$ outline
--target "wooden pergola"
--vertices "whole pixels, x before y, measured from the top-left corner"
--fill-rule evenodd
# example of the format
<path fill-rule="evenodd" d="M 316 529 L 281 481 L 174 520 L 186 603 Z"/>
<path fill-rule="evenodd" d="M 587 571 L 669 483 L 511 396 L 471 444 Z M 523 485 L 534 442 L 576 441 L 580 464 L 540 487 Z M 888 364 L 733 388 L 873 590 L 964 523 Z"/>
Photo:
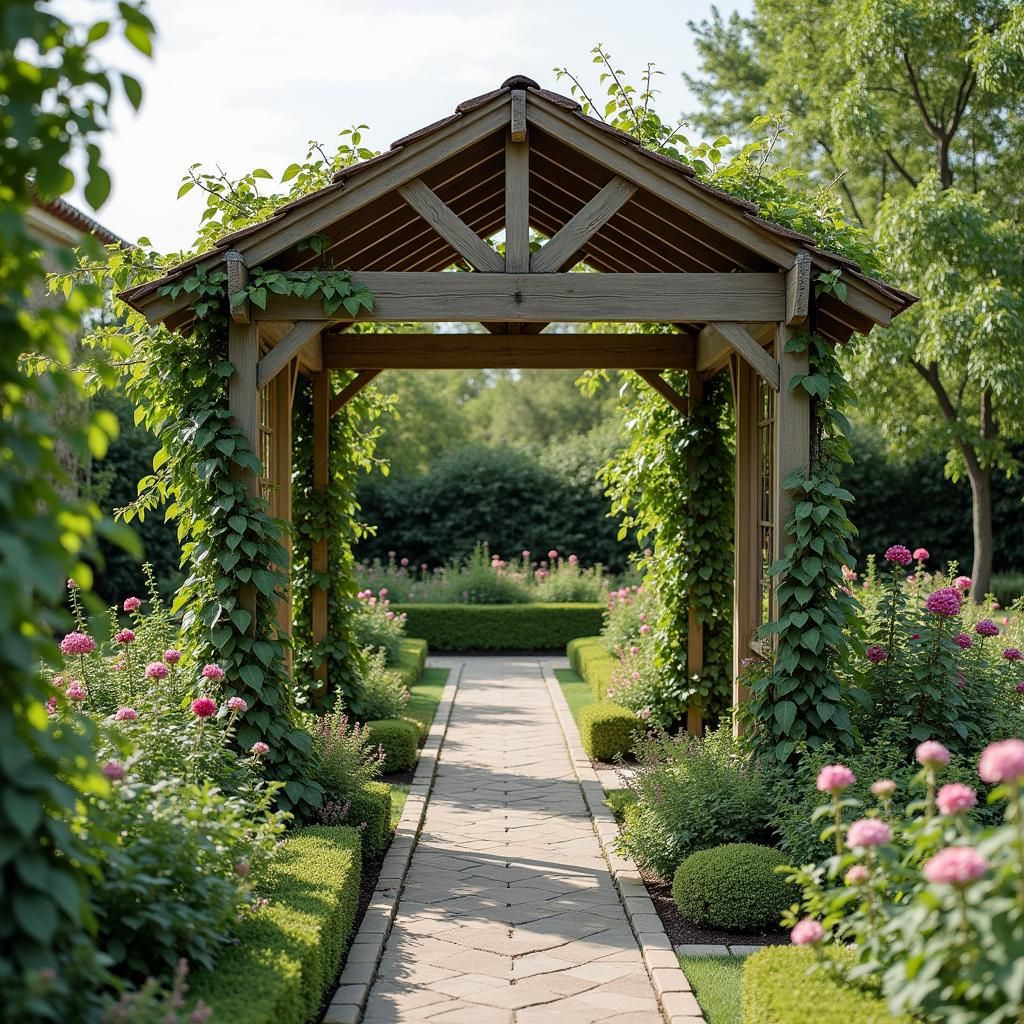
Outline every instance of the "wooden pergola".
<path fill-rule="evenodd" d="M 395 142 L 385 154 L 341 170 L 329 186 L 281 207 L 269 220 L 224 237 L 217 248 L 122 296 L 151 322 L 187 331 L 192 317 L 187 292 L 171 299 L 160 288 L 196 267 L 228 266 L 229 290 L 238 292 L 253 266 L 301 273 L 345 269 L 375 297 L 372 314 L 326 316 L 321 300 L 271 296 L 264 310 L 243 302 L 233 307 L 229 334 L 230 410 L 260 459 L 273 514 L 291 519 L 291 402 L 298 373 L 312 378 L 314 401 L 314 487 L 327 486 L 329 417 L 381 371 L 390 368 L 631 368 L 685 415 L 688 403 L 660 374 L 667 369 L 688 371 L 690 400 L 699 400 L 704 380 L 723 371 L 731 375 L 736 419 L 734 673 L 757 646 L 755 631 L 772 614 L 772 588 L 765 569 L 779 555 L 789 508 L 781 480 L 810 461 L 811 411 L 807 395 L 785 386 L 794 374 L 807 371 L 807 355 L 785 352 L 785 341 L 808 325 L 836 344 L 890 321 L 915 297 L 861 274 L 852 262 L 815 246 L 813 240 L 763 220 L 752 205 L 706 185 L 680 162 L 641 148 L 632 137 L 583 114 L 576 102 L 515 75 L 500 88 L 460 104 L 454 114 Z M 482 324 L 483 334 L 346 333 L 353 321 Z M 548 326 L 588 323 L 660 322 L 673 327 L 665 334 L 571 333 Z M 840 269 L 847 296 L 813 296 L 812 276 Z M 702 631 L 691 613 L 689 668 L 698 673 L 703 665 Z M 327 635 L 327 594 L 314 593 L 314 641 Z M 329 375 L 338 370 L 357 371 L 351 383 L 333 397 Z M 326 544 L 314 552 L 314 569 L 326 570 Z M 487 240 L 504 230 L 504 256 Z M 547 240 L 531 253 L 531 230 Z M 314 235 L 325 241 L 318 253 L 306 243 Z M 590 272 L 568 272 L 582 263 Z"/>

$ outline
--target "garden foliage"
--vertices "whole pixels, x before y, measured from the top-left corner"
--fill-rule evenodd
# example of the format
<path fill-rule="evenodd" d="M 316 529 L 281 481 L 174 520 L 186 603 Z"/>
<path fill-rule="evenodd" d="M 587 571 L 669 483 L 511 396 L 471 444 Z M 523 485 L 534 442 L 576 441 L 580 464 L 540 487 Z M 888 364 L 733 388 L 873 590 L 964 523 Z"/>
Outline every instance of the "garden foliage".
<path fill-rule="evenodd" d="M 415 765 L 418 754 L 419 736 L 419 727 L 417 723 L 407 719 L 389 718 L 391 719 L 368 720 L 364 726 L 371 743 L 381 747 L 384 757 L 382 769 L 386 773 L 390 773 L 407 771 Z"/>
<path fill-rule="evenodd" d="M 610 762 L 623 757 L 631 751 L 642 728 L 642 723 L 632 711 L 609 701 L 604 700 L 583 706 L 579 718 L 579 731 L 584 750 L 594 760 Z"/>

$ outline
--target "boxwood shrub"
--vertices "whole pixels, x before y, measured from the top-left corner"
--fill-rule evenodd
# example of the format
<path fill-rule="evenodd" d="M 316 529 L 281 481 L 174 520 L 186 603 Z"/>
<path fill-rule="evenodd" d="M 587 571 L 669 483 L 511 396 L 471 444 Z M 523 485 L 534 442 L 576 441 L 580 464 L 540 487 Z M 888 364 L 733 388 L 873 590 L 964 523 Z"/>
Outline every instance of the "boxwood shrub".
<path fill-rule="evenodd" d="M 426 640 L 418 638 L 408 637 L 401 640 L 399 657 L 392 667 L 400 673 L 406 686 L 410 687 L 420 679 L 425 669 L 428 652 L 428 644 Z"/>
<path fill-rule="evenodd" d="M 675 870 L 672 891 L 675 902 L 682 916 L 695 924 L 735 930 L 778 927 L 783 913 L 800 895 L 798 888 L 785 880 L 774 868 L 787 864 L 787 858 L 775 849 L 751 843 L 732 843 L 697 851 L 685 859 Z"/>
<path fill-rule="evenodd" d="M 351 796 L 347 822 L 361 830 L 364 858 L 374 859 L 383 854 L 389 844 L 391 835 L 390 826 L 392 798 L 391 788 L 388 784 L 379 782 L 369 782 Z"/>
<path fill-rule="evenodd" d="M 584 707 L 580 712 L 579 729 L 584 750 L 591 758 L 601 761 L 612 761 L 616 756 L 628 754 L 633 747 L 640 722 L 632 711 L 611 702 L 601 701 Z"/>
<path fill-rule="evenodd" d="M 742 981 L 742 1019 L 745 1024 L 912 1024 L 909 1016 L 893 1017 L 880 997 L 843 985 L 825 970 L 815 969 L 815 952 L 805 947 L 777 946 L 763 949 L 746 959 Z"/>
<path fill-rule="evenodd" d="M 424 638 L 433 651 L 517 651 L 562 650 L 571 639 L 593 634 L 601 629 L 605 605 L 600 603 L 475 605 L 392 603 L 392 610 L 407 614 L 407 630 L 416 636 Z"/>
<path fill-rule="evenodd" d="M 385 757 L 382 771 L 386 774 L 405 771 L 412 768 L 416 762 L 420 735 L 418 723 L 405 719 L 380 719 L 366 722 L 365 728 L 371 744 L 383 746 Z"/>
<path fill-rule="evenodd" d="M 227 948 L 211 971 L 198 971 L 190 977 L 191 998 L 205 1002 L 213 1011 L 213 1020 L 244 1024 L 305 1024 L 316 1017 L 326 990 L 334 981 L 351 935 L 359 898 L 361 865 L 359 832 L 354 828 L 321 826 L 298 829 L 290 833 L 283 849 L 272 867 L 267 906 L 239 925 L 237 944 Z"/>
<path fill-rule="evenodd" d="M 616 658 L 605 649 L 602 638 L 597 636 L 588 636 L 574 639 L 567 644 L 567 653 L 571 666 L 589 684 L 592 694 L 599 700 L 604 700 L 611 682 L 612 671 L 616 664 Z"/>

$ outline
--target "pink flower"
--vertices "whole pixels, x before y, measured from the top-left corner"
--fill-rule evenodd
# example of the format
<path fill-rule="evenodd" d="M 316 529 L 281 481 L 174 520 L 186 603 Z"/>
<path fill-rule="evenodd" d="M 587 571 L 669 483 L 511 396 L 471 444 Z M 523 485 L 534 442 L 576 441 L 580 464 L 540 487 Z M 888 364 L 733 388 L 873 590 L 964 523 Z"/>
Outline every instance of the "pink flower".
<path fill-rule="evenodd" d="M 235 864 L 235 872 L 242 877 L 248 876 L 250 872 L 250 865 L 248 861 L 242 860 Z"/>
<path fill-rule="evenodd" d="M 388 621 L 392 621 L 395 617 L 395 613 L 389 610 L 385 613 L 385 617 Z"/>
<path fill-rule="evenodd" d="M 67 686 L 66 695 L 69 700 L 76 701 L 82 701 L 86 699 L 88 695 L 86 690 L 80 681 L 73 681 Z"/>
<path fill-rule="evenodd" d="M 52 696 L 46 700 L 45 705 L 47 713 L 50 717 L 56 716 L 58 709 L 57 697 Z"/>
<path fill-rule="evenodd" d="M 941 787 L 937 795 L 936 802 L 940 813 L 947 816 L 955 816 L 963 813 L 977 805 L 977 795 L 974 789 L 961 783 L 950 783 Z"/>
<path fill-rule="evenodd" d="M 652 632 L 652 627 L 648 624 L 645 623 L 640 626 L 640 632 L 643 636 Z"/>
<path fill-rule="evenodd" d="M 203 719 L 213 716 L 217 710 L 217 703 L 211 698 L 206 696 L 202 696 L 192 701 L 191 706 L 192 713 L 198 718 Z"/>
<path fill-rule="evenodd" d="M 575 554 L 571 554 L 568 559 L 569 564 L 574 566 L 579 564 L 579 559 Z"/>
<path fill-rule="evenodd" d="M 66 582 L 67 590 L 72 591 L 79 589 L 77 582 L 72 578 L 68 578 Z"/>
<path fill-rule="evenodd" d="M 163 655 L 163 661 L 170 665 L 176 665 L 181 659 L 182 655 L 181 651 L 174 649 L 167 649 Z"/>
<path fill-rule="evenodd" d="M 62 675 L 57 675 L 52 679 L 52 684 L 55 688 L 59 689 L 63 688 L 65 680 Z"/>
<path fill-rule="evenodd" d="M 977 634 L 986 637 L 999 635 L 999 628 L 995 623 L 987 619 L 983 619 L 976 623 L 974 629 Z"/>
<path fill-rule="evenodd" d="M 521 553 L 523 561 L 529 561 L 532 553 L 528 550 L 524 549 Z"/>
<path fill-rule="evenodd" d="M 867 659 L 871 662 L 877 664 L 887 661 L 887 654 L 883 646 L 875 644 L 869 647 L 866 652 Z"/>
<path fill-rule="evenodd" d="M 847 835 L 847 841 L 851 847 L 868 848 L 888 844 L 892 838 L 892 831 L 888 824 L 877 818 L 864 818 L 851 823 Z"/>
<path fill-rule="evenodd" d="M 848 581 L 852 581 L 857 579 L 858 575 L 854 570 L 844 565 L 841 570 L 843 578 Z"/>
<path fill-rule="evenodd" d="M 133 708 L 126 706 L 118 709 L 114 716 L 114 720 L 119 722 L 126 721 L 134 721 L 138 719 L 138 712 Z"/>
<path fill-rule="evenodd" d="M 650 718 L 652 714 L 650 708 L 645 707 L 637 713 L 639 718 L 646 720 Z"/>
<path fill-rule="evenodd" d="M 972 585 L 971 578 L 964 576 L 958 576 L 954 582 L 954 586 L 961 591 L 966 591 L 970 589 Z"/>
<path fill-rule="evenodd" d="M 244 713 L 248 710 L 248 705 L 245 699 L 239 696 L 233 696 L 227 700 L 226 705 L 231 712 Z"/>
<path fill-rule="evenodd" d="M 844 765 L 827 765 L 822 768 L 817 778 L 816 786 L 819 791 L 835 795 L 855 784 L 856 778 L 853 772 Z"/>
<path fill-rule="evenodd" d="M 169 673 L 168 667 L 162 662 L 152 662 L 147 665 L 144 674 L 146 678 L 155 679 L 162 679 L 167 677 Z"/>
<path fill-rule="evenodd" d="M 803 919 L 797 923 L 790 933 L 791 942 L 795 945 L 799 946 L 816 944 L 824 938 L 825 933 L 821 924 L 817 921 L 810 919 Z"/>
<path fill-rule="evenodd" d="M 95 641 L 89 636 L 81 632 L 75 631 L 66 635 L 60 644 L 60 648 L 63 654 L 68 655 L 86 655 L 92 653 L 96 647 Z"/>
<path fill-rule="evenodd" d="M 558 557 L 558 551 L 553 549 L 548 552 L 548 559 L 551 561 L 555 561 Z"/>
<path fill-rule="evenodd" d="M 270 748 L 264 741 L 255 741 L 250 748 L 251 753 L 256 757 L 262 756 L 268 753 Z"/>
<path fill-rule="evenodd" d="M 923 872 L 928 881 L 937 884 L 945 884 L 961 887 L 969 884 L 984 875 L 988 867 L 988 863 L 984 856 L 972 847 L 960 846 L 952 846 L 946 848 L 924 863 Z"/>
<path fill-rule="evenodd" d="M 943 587 L 931 593 L 926 600 L 926 610 L 941 617 L 954 617 L 960 613 L 961 605 L 961 598 L 960 591 L 953 587 Z"/>
<path fill-rule="evenodd" d="M 910 564 L 912 557 L 910 550 L 905 545 L 893 545 L 886 550 L 884 556 L 887 561 L 903 566 Z"/>
<path fill-rule="evenodd" d="M 1024 741 L 1015 737 L 990 744 L 982 753 L 979 764 L 979 775 L 986 782 L 994 784 L 999 783 L 1017 783 L 1024 777 Z"/>
<path fill-rule="evenodd" d="M 381 588 L 379 591 L 379 597 L 384 598 L 389 592 L 388 588 Z"/>
<path fill-rule="evenodd" d="M 410 561 L 407 557 L 403 557 L 400 561 L 400 565 L 403 567 L 407 567 L 410 563 Z"/>
<path fill-rule="evenodd" d="M 1011 662 L 1016 661 L 1021 659 L 1022 655 L 1019 649 L 1010 647 L 1004 650 L 1003 653 L 1003 658 Z"/>
<path fill-rule="evenodd" d="M 928 550 L 922 547 L 916 548 L 913 553 L 913 557 L 915 560 L 924 562 L 928 560 L 930 556 Z"/>
<path fill-rule="evenodd" d="M 640 649 L 637 645 L 630 646 L 630 655 L 635 656 L 640 653 Z"/>
<path fill-rule="evenodd" d="M 869 880 L 870 874 L 867 868 L 863 865 L 855 865 L 849 869 L 844 877 L 844 881 L 847 886 L 854 886 L 864 884 Z"/>
<path fill-rule="evenodd" d="M 963 649 L 968 649 L 972 647 L 973 641 L 969 634 L 961 632 L 953 637 L 953 642 Z"/>
<path fill-rule="evenodd" d="M 125 776 L 125 770 L 122 764 L 116 761 L 110 760 L 104 765 L 101 770 L 104 775 L 113 782 L 122 781 Z"/>
<path fill-rule="evenodd" d="M 136 638 L 135 632 L 131 629 L 125 628 L 117 632 L 114 638 L 117 643 L 122 644 L 128 644 L 134 642 Z"/>
<path fill-rule="evenodd" d="M 951 759 L 950 752 L 943 744 L 935 740 L 928 740 L 921 743 L 915 749 L 915 760 L 924 767 L 935 768 L 949 764 Z"/>
<path fill-rule="evenodd" d="M 225 676 L 225 672 L 219 665 L 213 664 L 206 664 L 202 670 L 201 674 L 203 678 L 218 681 L 222 680 Z"/>
<path fill-rule="evenodd" d="M 123 602 L 123 608 L 125 612 L 136 612 L 141 606 L 141 600 L 135 596 L 130 596 Z"/>
<path fill-rule="evenodd" d="M 891 799 L 897 789 L 897 785 L 895 781 L 887 779 L 882 779 L 874 781 L 870 787 L 873 794 L 880 799 L 886 800 Z"/>
<path fill-rule="evenodd" d="M 1024 694 L 1024 681 L 1019 681 L 1016 685 L 1016 691 L 1019 693 Z"/>

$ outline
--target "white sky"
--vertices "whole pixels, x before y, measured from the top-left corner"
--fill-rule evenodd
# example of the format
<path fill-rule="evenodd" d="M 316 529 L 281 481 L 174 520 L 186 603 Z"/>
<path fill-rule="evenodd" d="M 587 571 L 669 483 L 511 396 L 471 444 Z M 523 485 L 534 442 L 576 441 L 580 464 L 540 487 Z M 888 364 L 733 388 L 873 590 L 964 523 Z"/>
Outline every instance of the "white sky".
<path fill-rule="evenodd" d="M 635 83 L 648 60 L 661 67 L 659 111 L 667 119 L 691 103 L 680 73 L 696 64 L 687 20 L 704 18 L 711 5 L 690 0 L 588 0 L 524 0 L 496 3 L 479 0 L 373 0 L 359 4 L 340 0 L 151 0 L 149 11 L 159 30 L 152 62 L 139 58 L 122 44 L 106 46 L 105 58 L 142 78 L 146 98 L 138 115 L 121 103 L 102 148 L 113 179 L 112 196 L 97 215 L 104 224 L 130 241 L 145 235 L 163 252 L 189 247 L 202 204 L 197 191 L 180 201 L 175 198 L 183 173 L 192 162 L 219 163 L 232 176 L 262 165 L 277 178 L 289 163 L 303 159 L 310 138 L 330 143 L 338 131 L 356 122 L 370 125 L 363 142 L 376 149 L 451 112 L 459 101 L 497 87 L 507 76 L 523 72 L 548 87 L 567 93 L 568 83 L 556 84 L 551 68 L 566 65 L 590 84 L 597 81 L 589 50 L 601 41 Z M 99 13 L 107 5 L 57 0 L 55 7 Z M 722 12 L 750 8 L 750 0 L 721 0 Z"/>

